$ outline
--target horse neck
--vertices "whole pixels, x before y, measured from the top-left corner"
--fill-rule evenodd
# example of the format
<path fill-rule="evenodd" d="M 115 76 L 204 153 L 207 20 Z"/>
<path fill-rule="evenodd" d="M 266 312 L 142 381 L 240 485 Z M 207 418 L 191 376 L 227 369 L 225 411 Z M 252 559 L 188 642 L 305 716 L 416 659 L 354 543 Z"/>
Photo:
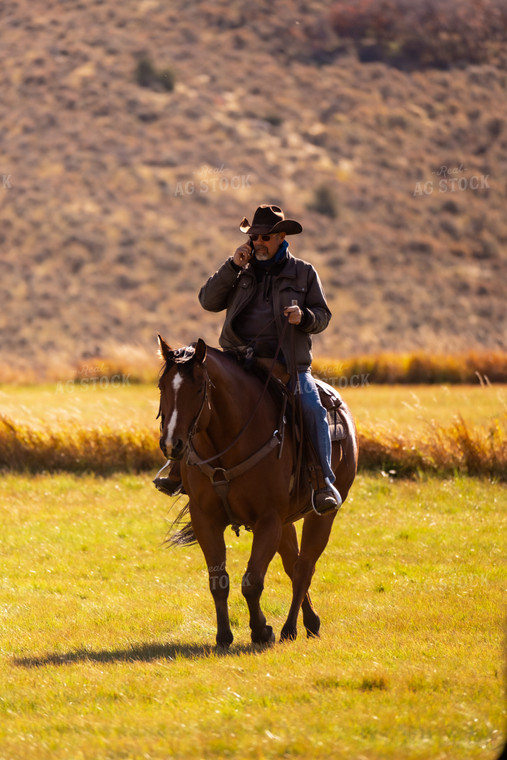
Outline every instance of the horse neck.
<path fill-rule="evenodd" d="M 215 440 L 221 439 L 227 441 L 238 435 L 251 418 L 252 413 L 262 393 L 262 385 L 255 377 L 248 374 L 237 364 L 217 351 L 216 353 L 209 352 L 207 362 L 209 376 L 212 386 L 210 395 L 211 405 L 210 422 L 207 429 L 211 437 Z M 242 442 L 248 445 L 252 438 L 258 438 L 257 432 L 260 428 L 264 429 L 266 422 L 272 418 L 269 412 L 270 394 L 266 394 L 242 438 Z"/>

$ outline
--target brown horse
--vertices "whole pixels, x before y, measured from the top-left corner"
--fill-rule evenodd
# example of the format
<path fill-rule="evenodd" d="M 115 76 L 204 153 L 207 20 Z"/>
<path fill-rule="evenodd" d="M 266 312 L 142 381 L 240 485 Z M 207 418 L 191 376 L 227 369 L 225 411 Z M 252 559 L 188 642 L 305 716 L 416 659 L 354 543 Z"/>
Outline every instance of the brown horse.
<path fill-rule="evenodd" d="M 159 335 L 160 352 L 165 362 L 159 381 L 161 428 L 160 446 L 167 458 L 181 460 L 182 481 L 189 500 L 187 505 L 191 522 L 180 534 L 183 543 L 198 542 L 203 552 L 209 575 L 209 584 L 216 608 L 218 646 L 228 647 L 233 641 L 228 612 L 229 578 L 226 568 L 225 528 L 229 525 L 242 525 L 253 532 L 251 554 L 242 582 L 242 592 L 248 604 L 252 643 L 265 644 L 274 642 L 274 634 L 261 610 L 260 601 L 267 569 L 276 552 L 280 554 L 284 568 L 292 582 L 292 602 L 280 639 L 296 639 L 298 614 L 302 607 L 304 625 L 308 636 L 319 636 L 320 620 L 312 606 L 309 589 L 316 562 L 327 545 L 336 512 L 320 516 L 311 507 L 311 487 L 305 483 L 303 488 L 294 488 L 294 438 L 283 433 L 284 419 L 276 400 L 256 375 L 245 371 L 234 357 L 218 349 L 210 348 L 200 339 L 194 346 L 172 350 Z M 355 426 L 350 412 L 343 402 L 340 410 L 345 429 L 344 439 L 333 443 L 333 469 L 336 475 L 335 485 L 344 502 L 356 475 L 358 447 Z M 304 515 L 300 550 L 294 522 Z"/>

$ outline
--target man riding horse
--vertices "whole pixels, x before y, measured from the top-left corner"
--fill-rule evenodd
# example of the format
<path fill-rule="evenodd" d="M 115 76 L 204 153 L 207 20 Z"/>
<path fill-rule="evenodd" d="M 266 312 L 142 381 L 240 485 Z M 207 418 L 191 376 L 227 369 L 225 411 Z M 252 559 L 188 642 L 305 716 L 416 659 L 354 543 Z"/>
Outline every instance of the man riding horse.
<path fill-rule="evenodd" d="M 276 359 L 284 365 L 291 377 L 292 390 L 296 391 L 300 400 L 305 434 L 309 437 L 322 471 L 323 485 L 314 493 L 314 509 L 321 514 L 337 510 L 341 505 L 340 495 L 332 485 L 335 479 L 331 464 L 331 439 L 326 410 L 321 403 L 317 386 L 311 373 L 312 351 L 312 335 L 322 332 L 327 326 L 331 316 L 317 272 L 311 264 L 290 254 L 286 236 L 302 233 L 300 222 L 285 218 L 282 209 L 275 205 L 261 205 L 256 209 L 251 225 L 245 217 L 240 225 L 240 231 L 249 237 L 208 280 L 199 292 L 199 300 L 204 309 L 215 312 L 227 310 L 219 341 L 221 349 L 236 351 L 266 359 Z M 178 475 L 171 473 L 171 481 Z"/>

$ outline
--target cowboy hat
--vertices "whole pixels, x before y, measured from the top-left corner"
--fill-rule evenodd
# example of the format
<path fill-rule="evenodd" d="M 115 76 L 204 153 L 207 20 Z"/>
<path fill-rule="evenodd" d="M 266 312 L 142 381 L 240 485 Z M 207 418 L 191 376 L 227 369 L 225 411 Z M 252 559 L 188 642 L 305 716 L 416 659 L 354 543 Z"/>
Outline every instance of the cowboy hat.
<path fill-rule="evenodd" d="M 302 232 L 302 227 L 300 223 L 294 220 L 289 219 L 285 219 L 284 214 L 281 208 L 275 205 L 264 204 L 258 207 L 254 214 L 253 220 L 251 226 L 245 216 L 240 225 L 241 232 L 248 234 L 271 234 L 284 232 L 288 235 L 293 234 L 298 234 Z"/>

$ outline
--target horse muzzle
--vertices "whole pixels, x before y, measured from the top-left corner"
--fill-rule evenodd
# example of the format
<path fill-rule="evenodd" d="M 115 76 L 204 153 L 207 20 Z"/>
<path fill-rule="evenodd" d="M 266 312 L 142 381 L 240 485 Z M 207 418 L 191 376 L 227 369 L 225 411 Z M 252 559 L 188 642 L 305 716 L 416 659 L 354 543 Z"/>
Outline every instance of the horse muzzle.
<path fill-rule="evenodd" d="M 167 440 L 163 437 L 161 437 L 159 443 L 161 449 L 165 457 L 169 460 L 177 460 L 182 458 L 185 446 L 184 442 L 179 438 L 173 441 L 168 445 Z"/>

